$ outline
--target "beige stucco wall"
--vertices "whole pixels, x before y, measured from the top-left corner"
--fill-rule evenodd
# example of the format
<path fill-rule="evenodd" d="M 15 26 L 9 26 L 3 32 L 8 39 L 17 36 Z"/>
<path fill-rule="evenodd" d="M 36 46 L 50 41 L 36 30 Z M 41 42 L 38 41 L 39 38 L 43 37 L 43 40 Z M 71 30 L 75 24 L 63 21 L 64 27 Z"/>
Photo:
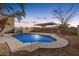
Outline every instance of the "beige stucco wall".
<path fill-rule="evenodd" d="M 12 25 L 6 25 L 4 29 L 1 33 L 4 33 L 14 28 L 14 18 L 12 17 L 8 17 L 8 23 Z"/>

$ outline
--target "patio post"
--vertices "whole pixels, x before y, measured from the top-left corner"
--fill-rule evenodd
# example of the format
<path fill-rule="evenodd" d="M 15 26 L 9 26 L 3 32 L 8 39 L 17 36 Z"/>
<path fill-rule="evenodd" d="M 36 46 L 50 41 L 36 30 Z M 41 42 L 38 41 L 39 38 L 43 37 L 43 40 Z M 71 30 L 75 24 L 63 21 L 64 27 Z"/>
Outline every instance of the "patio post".
<path fill-rule="evenodd" d="M 53 32 L 53 25 L 51 25 L 51 35 Z"/>
<path fill-rule="evenodd" d="M 33 30 L 34 29 L 35 31 L 36 22 L 33 22 L 34 26 Z"/>
<path fill-rule="evenodd" d="M 79 39 L 79 24 L 77 27 L 77 35 Z"/>

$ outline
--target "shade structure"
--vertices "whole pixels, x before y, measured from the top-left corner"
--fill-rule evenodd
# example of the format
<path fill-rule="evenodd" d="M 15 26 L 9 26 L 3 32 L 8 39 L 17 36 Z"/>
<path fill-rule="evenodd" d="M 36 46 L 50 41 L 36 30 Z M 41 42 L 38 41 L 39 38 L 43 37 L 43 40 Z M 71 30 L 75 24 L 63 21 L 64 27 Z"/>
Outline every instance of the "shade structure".
<path fill-rule="evenodd" d="M 52 22 L 47 22 L 49 23 L 44 23 L 36 24 L 36 26 L 43 26 L 54 25 L 58 25 L 56 23 Z"/>

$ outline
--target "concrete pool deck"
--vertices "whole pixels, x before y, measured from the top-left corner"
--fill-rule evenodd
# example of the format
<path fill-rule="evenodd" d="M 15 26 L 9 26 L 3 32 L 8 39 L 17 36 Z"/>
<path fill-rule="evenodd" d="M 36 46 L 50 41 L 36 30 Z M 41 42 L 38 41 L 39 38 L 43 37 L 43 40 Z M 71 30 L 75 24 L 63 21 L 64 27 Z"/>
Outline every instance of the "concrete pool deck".
<path fill-rule="evenodd" d="M 0 38 L 0 43 L 4 43 L 7 42 L 7 44 L 8 44 L 10 49 L 12 53 L 18 51 L 22 50 L 26 50 L 30 52 L 36 50 L 34 49 L 43 48 L 59 48 L 67 46 L 69 43 L 68 41 L 62 38 L 61 38 L 54 34 L 42 33 L 34 33 L 32 34 L 45 35 L 50 36 L 56 39 L 56 41 L 54 42 L 49 43 L 51 42 L 46 43 L 48 42 L 38 42 L 28 43 L 24 43 L 13 37 L 10 35 L 14 35 L 12 34 L 2 34 L 5 36 L 1 37 Z"/>

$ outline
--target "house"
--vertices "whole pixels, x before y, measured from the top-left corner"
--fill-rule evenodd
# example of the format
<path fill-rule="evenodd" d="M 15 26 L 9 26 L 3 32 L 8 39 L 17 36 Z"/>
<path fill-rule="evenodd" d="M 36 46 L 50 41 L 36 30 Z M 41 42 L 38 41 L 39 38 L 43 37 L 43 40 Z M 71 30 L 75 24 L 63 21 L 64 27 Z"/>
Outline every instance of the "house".
<path fill-rule="evenodd" d="M 3 33 L 7 33 L 12 30 L 14 29 L 14 17 L 1 14 L 0 15 L 0 26 L 1 26 L 5 24 L 5 28 L 0 32 Z M 7 20 L 7 23 L 11 25 L 8 25 L 4 23 L 6 22 L 4 21 Z M 2 21 L 1 22 L 1 20 L 2 20 Z M 1 29 L 1 28 L 0 27 L 0 29 Z"/>

